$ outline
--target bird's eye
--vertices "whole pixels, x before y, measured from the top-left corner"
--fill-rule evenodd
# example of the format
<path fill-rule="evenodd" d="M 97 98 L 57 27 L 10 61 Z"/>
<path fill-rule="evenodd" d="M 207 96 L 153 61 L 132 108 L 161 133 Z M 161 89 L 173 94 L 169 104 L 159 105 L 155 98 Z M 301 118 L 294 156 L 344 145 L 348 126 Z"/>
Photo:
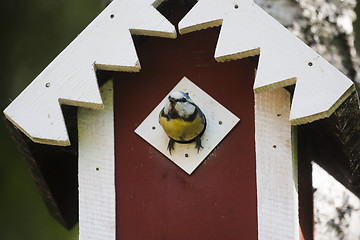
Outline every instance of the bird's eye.
<path fill-rule="evenodd" d="M 186 99 L 184 98 L 182 98 L 178 101 L 181 102 L 186 102 Z"/>

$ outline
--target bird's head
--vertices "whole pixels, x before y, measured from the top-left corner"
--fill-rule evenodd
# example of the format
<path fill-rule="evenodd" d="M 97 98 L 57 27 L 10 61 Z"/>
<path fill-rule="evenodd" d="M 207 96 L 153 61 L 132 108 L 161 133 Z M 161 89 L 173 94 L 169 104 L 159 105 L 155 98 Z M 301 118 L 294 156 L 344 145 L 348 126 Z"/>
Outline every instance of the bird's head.
<path fill-rule="evenodd" d="M 183 118 L 187 118 L 193 114 L 196 108 L 194 103 L 189 96 L 185 93 L 181 91 L 174 91 L 168 96 L 164 109 L 164 113 L 170 115 L 173 113 L 177 113 L 178 116 Z"/>

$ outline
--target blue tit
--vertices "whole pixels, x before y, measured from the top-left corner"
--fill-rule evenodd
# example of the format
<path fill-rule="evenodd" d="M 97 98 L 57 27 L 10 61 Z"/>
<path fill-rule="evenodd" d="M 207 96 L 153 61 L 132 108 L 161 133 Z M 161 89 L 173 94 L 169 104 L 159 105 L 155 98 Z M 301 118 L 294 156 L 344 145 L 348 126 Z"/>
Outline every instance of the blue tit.
<path fill-rule="evenodd" d="M 165 107 L 161 111 L 159 115 L 159 122 L 170 139 L 168 145 L 168 149 L 170 154 L 174 147 L 175 142 L 184 144 L 194 142 L 196 142 L 196 147 L 199 151 L 202 147 L 201 142 L 201 138 L 206 128 L 206 120 L 205 116 L 198 106 L 195 104 L 187 94 L 181 91 L 175 91 L 170 94 L 166 100 Z"/>

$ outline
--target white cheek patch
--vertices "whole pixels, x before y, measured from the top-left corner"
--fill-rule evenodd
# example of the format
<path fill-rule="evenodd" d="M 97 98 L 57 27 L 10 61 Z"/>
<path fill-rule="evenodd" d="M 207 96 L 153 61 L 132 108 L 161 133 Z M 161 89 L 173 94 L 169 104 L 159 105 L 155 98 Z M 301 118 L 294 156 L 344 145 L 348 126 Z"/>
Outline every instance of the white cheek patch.
<path fill-rule="evenodd" d="M 164 111 L 165 114 L 169 114 L 170 108 L 171 110 L 171 105 L 169 100 L 167 100 L 165 104 Z"/>
<path fill-rule="evenodd" d="M 175 106 L 175 108 L 178 113 L 180 117 L 185 118 L 189 117 L 190 116 L 194 113 L 195 110 L 195 106 L 186 102 L 184 103 L 177 103 Z"/>

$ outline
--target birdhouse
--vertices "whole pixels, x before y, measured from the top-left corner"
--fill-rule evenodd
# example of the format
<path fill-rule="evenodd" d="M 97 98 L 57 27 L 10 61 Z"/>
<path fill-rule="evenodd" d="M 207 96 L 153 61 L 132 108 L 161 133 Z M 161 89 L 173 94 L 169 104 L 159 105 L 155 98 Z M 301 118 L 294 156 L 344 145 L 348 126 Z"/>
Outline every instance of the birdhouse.
<path fill-rule="evenodd" d="M 251 0 L 207 0 L 195 1 L 115 0 L 74 39 L 4 111 L 12 135 L 25 157 L 29 167 L 50 212 L 60 223 L 69 228 L 79 221 L 80 239 L 299 239 L 301 225 L 301 196 L 306 196 L 306 189 L 311 191 L 306 170 L 310 159 L 315 160 L 347 187 L 360 196 L 356 173 L 359 160 L 357 133 L 359 126 L 359 107 L 353 82 L 346 77 L 264 11 Z M 206 118 L 206 127 L 199 137 L 202 146 L 197 148 L 195 142 L 175 142 L 170 153 L 168 143 L 172 139 L 159 124 L 159 115 L 173 91 L 181 91 L 193 101 Z M 169 116 L 179 120 L 174 122 L 175 129 L 185 120 L 181 116 Z"/>

